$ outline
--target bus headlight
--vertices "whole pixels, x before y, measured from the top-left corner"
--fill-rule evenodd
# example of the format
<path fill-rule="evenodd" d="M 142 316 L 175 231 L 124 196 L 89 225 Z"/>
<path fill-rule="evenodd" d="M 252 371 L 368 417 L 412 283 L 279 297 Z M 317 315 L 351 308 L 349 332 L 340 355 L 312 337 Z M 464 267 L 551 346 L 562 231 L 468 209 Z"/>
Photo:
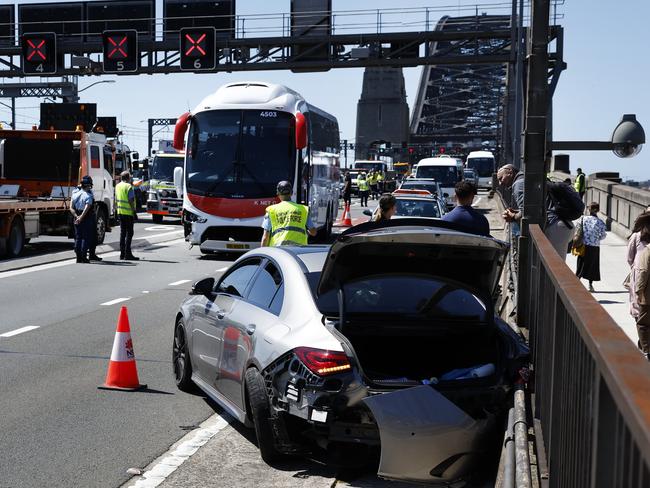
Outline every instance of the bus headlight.
<path fill-rule="evenodd" d="M 184 212 L 185 220 L 188 222 L 205 223 L 207 222 L 207 218 L 201 217 L 191 212 L 187 211 Z"/>

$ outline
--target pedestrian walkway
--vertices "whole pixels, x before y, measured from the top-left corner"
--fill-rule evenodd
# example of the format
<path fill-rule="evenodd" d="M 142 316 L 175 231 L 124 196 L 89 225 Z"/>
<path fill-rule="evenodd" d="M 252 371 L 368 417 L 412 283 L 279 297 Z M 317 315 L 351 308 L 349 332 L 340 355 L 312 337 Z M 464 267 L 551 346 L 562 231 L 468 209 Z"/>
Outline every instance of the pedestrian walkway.
<path fill-rule="evenodd" d="M 594 283 L 595 292 L 593 292 L 594 298 L 599 302 L 633 342 L 636 345 L 638 339 L 635 322 L 629 313 L 628 291 L 621 285 L 629 272 L 629 267 L 627 263 L 627 241 L 612 232 L 608 232 L 607 236 L 601 243 L 600 263 L 601 275 L 601 281 Z M 568 254 L 566 262 L 575 273 L 577 257 Z M 588 286 L 587 280 L 581 280 L 584 286 Z"/>

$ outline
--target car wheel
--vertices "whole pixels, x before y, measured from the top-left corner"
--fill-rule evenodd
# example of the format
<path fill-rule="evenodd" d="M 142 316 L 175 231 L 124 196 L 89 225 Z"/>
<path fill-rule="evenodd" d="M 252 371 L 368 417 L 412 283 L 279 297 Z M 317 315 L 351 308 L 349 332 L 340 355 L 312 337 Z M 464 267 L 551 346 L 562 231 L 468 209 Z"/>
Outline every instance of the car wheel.
<path fill-rule="evenodd" d="M 107 226 L 107 216 L 105 208 L 98 208 L 96 215 L 96 244 L 100 245 L 104 243 Z"/>
<path fill-rule="evenodd" d="M 16 217 L 13 221 L 10 229 L 9 236 L 7 240 L 7 254 L 11 257 L 16 257 L 20 255 L 24 247 L 25 241 L 25 232 L 23 223 L 20 217 Z"/>
<path fill-rule="evenodd" d="M 275 447 L 274 437 L 271 425 L 270 405 L 266 391 L 265 384 L 262 376 L 258 370 L 254 368 L 249 368 L 245 375 L 247 395 L 261 456 L 268 465 L 281 459 L 282 455 Z"/>
<path fill-rule="evenodd" d="M 173 351 L 172 358 L 175 381 L 178 388 L 183 391 L 189 392 L 194 390 L 194 384 L 191 379 L 192 374 L 192 370 L 183 322 L 181 318 L 177 324 L 174 332 Z"/>
<path fill-rule="evenodd" d="M 163 216 L 158 214 L 152 214 L 152 219 L 154 223 L 159 224 L 163 222 Z"/>

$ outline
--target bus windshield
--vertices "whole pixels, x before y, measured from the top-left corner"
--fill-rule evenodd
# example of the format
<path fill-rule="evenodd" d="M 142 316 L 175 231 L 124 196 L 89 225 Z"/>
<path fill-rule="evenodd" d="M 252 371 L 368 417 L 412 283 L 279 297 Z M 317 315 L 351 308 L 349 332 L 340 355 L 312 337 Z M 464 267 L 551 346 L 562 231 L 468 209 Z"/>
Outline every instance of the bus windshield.
<path fill-rule="evenodd" d="M 161 181 L 172 182 L 174 171 L 176 167 L 183 167 L 184 158 L 182 156 L 174 157 L 166 157 L 156 156 L 152 162 L 151 177 L 153 179 Z"/>
<path fill-rule="evenodd" d="M 193 117 L 188 140 L 187 163 L 187 192 L 200 195 L 229 198 L 250 198 L 271 197 L 275 195 L 277 182 L 284 180 L 294 181 L 296 164 L 295 155 L 295 119 L 291 114 L 279 111 L 241 110 L 214 110 L 200 113 Z"/>
<path fill-rule="evenodd" d="M 491 177 L 494 171 L 494 159 L 488 157 L 486 158 L 468 158 L 467 163 L 467 167 L 470 168 L 475 169 L 479 177 Z"/>
<path fill-rule="evenodd" d="M 416 177 L 419 178 L 433 178 L 442 186 L 454 186 L 458 180 L 459 182 L 459 173 L 456 165 L 442 166 L 432 166 L 420 165 L 418 167 Z"/>

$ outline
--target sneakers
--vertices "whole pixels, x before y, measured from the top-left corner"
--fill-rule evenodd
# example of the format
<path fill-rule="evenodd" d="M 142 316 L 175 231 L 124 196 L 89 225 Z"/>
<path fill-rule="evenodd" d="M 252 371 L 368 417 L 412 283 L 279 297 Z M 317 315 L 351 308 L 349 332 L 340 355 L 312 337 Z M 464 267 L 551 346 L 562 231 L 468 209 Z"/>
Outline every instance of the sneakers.
<path fill-rule="evenodd" d="M 589 291 L 591 292 L 595 292 L 595 290 L 592 284 L 590 283 L 588 287 Z"/>

